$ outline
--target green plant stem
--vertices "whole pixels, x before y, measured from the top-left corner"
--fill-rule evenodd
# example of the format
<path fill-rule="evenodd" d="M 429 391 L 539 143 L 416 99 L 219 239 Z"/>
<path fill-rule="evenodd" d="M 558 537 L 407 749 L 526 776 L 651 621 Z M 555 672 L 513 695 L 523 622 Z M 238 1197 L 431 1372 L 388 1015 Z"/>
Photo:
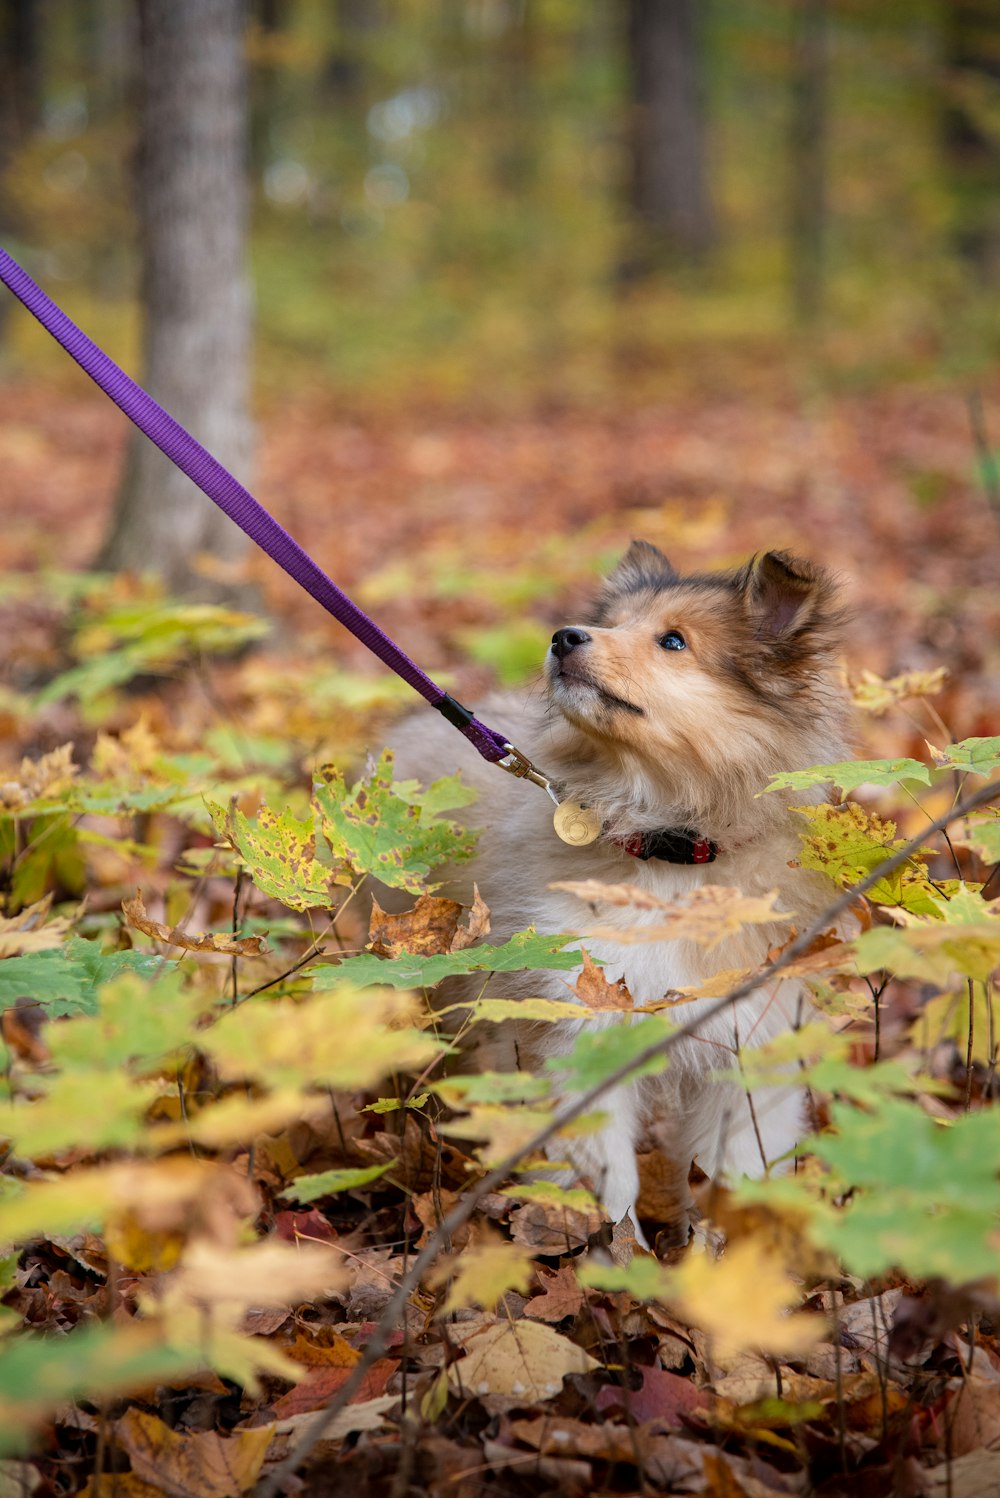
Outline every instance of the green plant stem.
<path fill-rule="evenodd" d="M 770 963 L 713 1003 L 703 1014 L 642 1051 L 586 1091 L 526 1143 L 470 1187 L 438 1226 L 397 1286 L 361 1356 L 348 1377 L 285 1458 L 255 1489 L 255 1498 L 274 1498 L 318 1443 L 340 1410 L 346 1406 L 360 1387 L 367 1371 L 387 1348 L 391 1333 L 423 1276 L 452 1237 L 471 1217 L 480 1200 L 502 1184 L 521 1160 L 537 1153 L 569 1122 L 591 1110 L 604 1093 L 626 1081 L 645 1066 L 669 1053 L 681 1042 L 757 988 L 765 984 L 798 957 L 873 886 L 912 856 L 927 838 L 1000 795 L 1000 782 L 989 784 L 953 807 L 847 890 L 841 893 L 820 916 Z"/>

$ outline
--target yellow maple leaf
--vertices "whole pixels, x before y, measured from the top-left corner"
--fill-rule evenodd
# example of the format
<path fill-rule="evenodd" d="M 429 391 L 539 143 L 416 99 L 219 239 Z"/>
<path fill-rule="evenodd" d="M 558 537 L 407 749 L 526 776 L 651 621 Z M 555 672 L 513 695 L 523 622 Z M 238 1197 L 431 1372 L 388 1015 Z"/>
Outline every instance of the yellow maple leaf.
<path fill-rule="evenodd" d="M 712 1338 L 714 1350 L 721 1356 L 751 1348 L 777 1354 L 794 1354 L 813 1346 L 826 1331 L 823 1317 L 790 1312 L 790 1308 L 798 1299 L 798 1292 L 782 1263 L 755 1240 L 749 1239 L 730 1246 L 722 1260 L 712 1260 L 705 1255 L 690 1254 L 671 1275 L 670 1297 L 685 1317 Z"/>
<path fill-rule="evenodd" d="M 524 1293 L 530 1285 L 532 1272 L 530 1251 L 521 1245 L 504 1239 L 494 1230 L 485 1227 L 476 1242 L 440 1266 L 433 1276 L 433 1283 L 440 1284 L 453 1277 L 448 1294 L 441 1309 L 442 1314 L 476 1305 L 491 1311 L 510 1289 Z"/>

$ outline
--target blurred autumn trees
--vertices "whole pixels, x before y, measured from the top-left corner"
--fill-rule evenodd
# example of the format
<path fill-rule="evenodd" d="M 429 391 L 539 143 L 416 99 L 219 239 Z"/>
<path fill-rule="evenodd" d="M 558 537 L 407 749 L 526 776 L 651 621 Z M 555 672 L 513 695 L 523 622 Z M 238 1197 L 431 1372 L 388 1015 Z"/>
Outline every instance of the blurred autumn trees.
<path fill-rule="evenodd" d="M 178 243 L 199 202 L 221 209 L 248 189 L 260 392 L 278 399 L 303 379 L 381 402 L 417 390 L 451 402 L 528 396 L 604 398 L 606 383 L 685 366 L 692 346 L 779 343 L 796 324 L 855 370 L 881 358 L 967 367 L 995 352 L 979 290 L 995 279 L 1000 237 L 1000 14 L 993 0 L 890 0 L 876 8 L 851 0 L 763 0 L 708 6 L 688 0 L 445 0 L 431 7 L 408 0 L 231 0 L 243 12 L 250 106 L 247 183 L 227 131 L 174 136 L 182 171 L 203 184 L 214 168 L 226 185 L 186 193 L 190 208 L 160 216 L 165 245 Z M 203 68 L 212 54 L 214 2 L 181 27 L 183 7 L 152 0 L 46 0 L 43 26 L 37 0 L 0 3 L 4 85 L 0 92 L 0 228 L 43 277 L 122 357 L 132 354 L 128 319 L 137 282 L 150 313 L 156 304 L 152 280 L 136 269 L 153 242 L 147 178 L 157 151 L 142 142 L 150 113 L 172 100 L 190 132 L 219 96 L 209 87 L 189 106 L 177 61 L 148 72 L 142 38 L 174 16 Z M 167 247 L 160 260 L 199 287 L 197 316 L 233 328 L 240 272 L 214 282 L 200 230 L 183 253 Z M 207 377 L 211 397 L 186 393 L 206 421 L 223 388 Z M 220 370 L 246 359 L 212 337 Z"/>

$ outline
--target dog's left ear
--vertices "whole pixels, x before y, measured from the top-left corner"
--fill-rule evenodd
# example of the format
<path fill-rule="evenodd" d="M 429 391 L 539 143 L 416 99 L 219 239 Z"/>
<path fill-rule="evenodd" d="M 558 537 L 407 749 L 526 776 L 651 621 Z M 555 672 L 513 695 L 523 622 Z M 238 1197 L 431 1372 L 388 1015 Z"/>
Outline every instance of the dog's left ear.
<path fill-rule="evenodd" d="M 835 631 L 841 620 L 834 605 L 835 587 L 829 574 L 821 567 L 781 551 L 767 553 L 750 563 L 739 575 L 738 582 L 758 639 L 775 644 L 785 644 L 811 637 L 816 645 L 820 643 L 818 636 Z"/>

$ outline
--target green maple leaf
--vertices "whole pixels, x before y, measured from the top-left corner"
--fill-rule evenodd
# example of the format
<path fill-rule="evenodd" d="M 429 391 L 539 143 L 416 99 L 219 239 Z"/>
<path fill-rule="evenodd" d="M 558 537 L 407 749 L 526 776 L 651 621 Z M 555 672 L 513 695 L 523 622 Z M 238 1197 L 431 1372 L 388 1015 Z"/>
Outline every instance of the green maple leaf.
<path fill-rule="evenodd" d="M 876 927 L 858 937 L 855 947 L 859 971 L 864 974 L 885 969 L 900 976 L 920 978 L 946 988 L 956 973 L 985 982 L 1000 963 L 1000 901 L 984 902 L 975 891 L 964 885 L 949 899 L 933 896 L 934 916 L 930 918 L 910 913 L 902 915 L 903 924 L 891 927 Z"/>
<path fill-rule="evenodd" d="M 1000 1226 L 1000 1184 L 996 1166 L 1000 1153 L 1000 1116 L 993 1110 L 964 1115 L 948 1125 L 931 1118 L 916 1103 L 887 1097 L 870 1099 L 865 1113 L 839 1103 L 831 1111 L 836 1132 L 812 1140 L 811 1149 L 829 1165 L 840 1188 L 855 1188 L 850 1203 L 839 1212 L 816 1214 L 811 1230 L 825 1246 L 839 1254 L 851 1272 L 865 1277 L 897 1268 L 914 1277 L 940 1276 L 956 1283 L 997 1274 L 1000 1264 L 997 1236 Z"/>
<path fill-rule="evenodd" d="M 821 785 L 832 785 L 839 788 L 844 795 L 864 784 L 889 785 L 901 780 L 917 780 L 925 784 L 930 785 L 930 770 L 927 765 L 909 758 L 861 760 L 818 765 L 794 772 L 783 772 L 771 777 L 766 793 L 781 789 L 805 789 Z"/>
<path fill-rule="evenodd" d="M 441 778 L 423 791 L 412 781 L 392 784 L 392 753 L 384 752 L 370 778 L 356 783 L 348 793 L 342 776 L 333 765 L 322 767 L 313 791 L 318 823 L 335 859 L 359 874 L 374 875 L 384 884 L 418 894 L 428 889 L 427 878 L 434 868 L 471 855 L 475 839 L 441 816 L 441 811 L 467 804 L 475 795 L 457 776 Z"/>
<path fill-rule="evenodd" d="M 932 750 L 935 763 L 940 767 L 987 776 L 1000 767 L 1000 736 L 988 737 L 971 737 L 947 747 L 942 751 Z"/>
<path fill-rule="evenodd" d="M 127 972 L 152 976 L 162 968 L 162 958 L 136 952 L 102 952 L 98 942 L 72 936 L 62 947 L 0 960 L 0 1009 L 11 1007 L 20 1000 L 29 999 L 43 1005 L 51 1017 L 79 1014 L 95 1014 L 98 1007 L 98 990 L 101 985 Z"/>
<path fill-rule="evenodd" d="M 568 935 L 544 935 L 531 929 L 516 935 L 500 947 L 478 945 L 449 954 L 419 955 L 404 953 L 392 959 L 383 959 L 369 952 L 346 958 L 336 965 L 313 969 L 313 982 L 316 989 L 332 988 L 345 981 L 358 989 L 374 985 L 402 988 L 430 987 L 447 977 L 466 975 L 479 971 L 508 972 L 538 969 L 573 970 L 580 965 L 579 952 L 562 950 L 574 938 Z"/>

